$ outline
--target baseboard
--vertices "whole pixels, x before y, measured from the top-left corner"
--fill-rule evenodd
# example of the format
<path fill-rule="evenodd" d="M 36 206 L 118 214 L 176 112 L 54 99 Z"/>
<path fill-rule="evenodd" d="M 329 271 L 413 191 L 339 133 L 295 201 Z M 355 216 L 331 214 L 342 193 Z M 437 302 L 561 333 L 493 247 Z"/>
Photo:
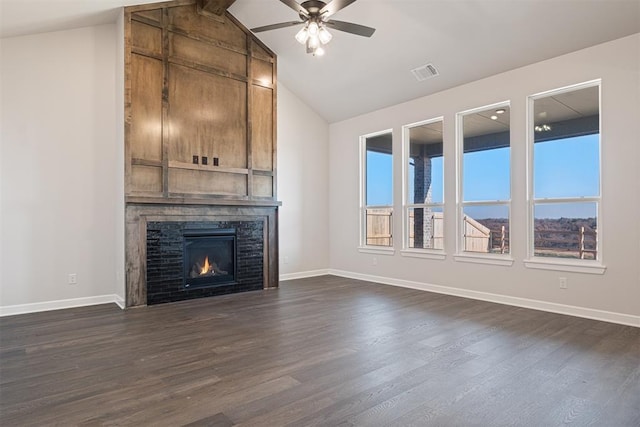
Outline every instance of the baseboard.
<path fill-rule="evenodd" d="M 118 305 L 121 309 L 125 309 L 126 307 L 124 298 L 118 295 L 114 295 L 114 303 Z"/>
<path fill-rule="evenodd" d="M 124 308 L 124 300 L 120 297 L 116 295 L 103 295 L 98 296 L 59 300 L 35 303 L 4 306 L 0 306 L 0 317 L 23 314 L 71 308 L 94 305 L 112 303 L 117 304 L 120 308 Z"/>
<path fill-rule="evenodd" d="M 640 316 L 619 313 L 529 299 L 463 289 L 425 283 L 365 274 L 333 269 L 321 269 L 280 275 L 281 281 L 320 276 L 328 274 L 353 279 L 438 293 L 526 308 L 609 322 L 636 327 L 640 327 Z M 0 306 L 0 317 L 85 306 L 112 303 L 118 305 L 121 309 L 125 309 L 125 302 L 123 298 L 115 294 L 98 296 L 6 306 Z"/>
<path fill-rule="evenodd" d="M 316 270 L 301 272 L 282 274 L 279 276 L 279 280 L 282 281 L 305 278 L 314 277 L 330 274 L 330 269 L 319 269 L 321 270 Z"/>
<path fill-rule="evenodd" d="M 630 326 L 640 327 L 640 316 L 612 312 L 575 306 L 554 303 L 530 299 L 476 291 L 404 280 L 345 271 L 341 270 L 329 269 L 329 274 L 342 277 L 414 289 L 450 295 L 532 309 L 603 321 Z"/>

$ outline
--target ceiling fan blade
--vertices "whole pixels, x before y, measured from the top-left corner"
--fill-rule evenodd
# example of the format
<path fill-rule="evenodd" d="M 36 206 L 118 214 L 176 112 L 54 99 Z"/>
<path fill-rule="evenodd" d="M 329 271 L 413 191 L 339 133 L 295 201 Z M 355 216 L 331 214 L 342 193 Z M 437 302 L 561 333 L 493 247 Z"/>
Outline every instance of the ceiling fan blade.
<path fill-rule="evenodd" d="M 295 0 L 279 0 L 283 3 L 288 6 L 292 9 L 296 11 L 297 13 L 306 17 L 309 17 L 309 13 L 307 9 L 305 8 Z"/>
<path fill-rule="evenodd" d="M 356 1 L 357 0 L 332 0 L 322 8 L 319 13 L 324 19 L 332 15 Z"/>
<path fill-rule="evenodd" d="M 252 28 L 251 31 L 255 33 L 273 30 L 303 24 L 303 22 L 301 21 L 290 21 L 288 22 L 278 23 L 260 27 Z"/>
<path fill-rule="evenodd" d="M 367 37 L 371 37 L 376 30 L 373 28 L 361 25 L 348 22 L 333 20 L 328 20 L 325 24 L 333 29 L 357 35 Z"/>

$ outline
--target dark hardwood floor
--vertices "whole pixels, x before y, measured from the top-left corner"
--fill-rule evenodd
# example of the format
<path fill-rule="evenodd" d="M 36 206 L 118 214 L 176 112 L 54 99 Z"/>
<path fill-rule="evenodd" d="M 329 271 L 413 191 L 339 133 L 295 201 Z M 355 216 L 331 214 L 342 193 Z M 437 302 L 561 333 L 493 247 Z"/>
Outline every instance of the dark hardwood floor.
<path fill-rule="evenodd" d="M 297 426 L 379 425 L 410 426 L 551 426 L 570 424 L 580 426 L 640 426 L 640 329 L 613 324 L 329 276 L 283 282 L 279 290 L 252 292 L 121 311 L 114 304 L 0 318 L 0 426 L 84 425 Z"/>

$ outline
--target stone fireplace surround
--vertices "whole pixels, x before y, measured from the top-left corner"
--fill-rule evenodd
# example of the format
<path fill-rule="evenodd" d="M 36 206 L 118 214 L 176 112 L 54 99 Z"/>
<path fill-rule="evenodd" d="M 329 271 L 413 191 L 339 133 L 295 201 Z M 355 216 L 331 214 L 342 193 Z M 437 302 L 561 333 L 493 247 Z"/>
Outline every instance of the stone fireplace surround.
<path fill-rule="evenodd" d="M 259 290 L 263 288 L 263 237 L 264 221 L 258 220 L 228 221 L 147 221 L 147 305 L 179 301 L 246 291 Z M 235 237 L 236 255 L 233 260 L 235 275 L 232 271 L 233 281 L 227 284 L 216 284 L 200 287 L 184 287 L 184 279 L 186 266 L 184 248 L 185 231 L 192 232 L 199 230 L 212 230 L 233 229 Z"/>
<path fill-rule="evenodd" d="M 147 243 L 148 227 L 156 231 L 163 223 L 214 227 L 231 224 L 249 230 L 253 233 L 262 232 L 262 244 L 253 244 L 254 250 L 261 252 L 262 262 L 251 262 L 252 254 L 246 257 L 250 265 L 245 265 L 246 281 L 240 281 L 239 286 L 214 288 L 188 291 L 191 294 L 173 292 L 174 297 L 169 296 L 162 300 L 154 299 L 150 303 L 178 301 L 184 299 L 203 297 L 227 293 L 261 289 L 274 288 L 278 287 L 277 222 L 277 206 L 197 205 L 181 205 L 138 203 L 128 203 L 126 209 L 126 307 L 147 305 Z M 256 268 L 260 268 L 262 272 L 256 272 Z M 257 254 L 253 254 L 254 261 Z"/>

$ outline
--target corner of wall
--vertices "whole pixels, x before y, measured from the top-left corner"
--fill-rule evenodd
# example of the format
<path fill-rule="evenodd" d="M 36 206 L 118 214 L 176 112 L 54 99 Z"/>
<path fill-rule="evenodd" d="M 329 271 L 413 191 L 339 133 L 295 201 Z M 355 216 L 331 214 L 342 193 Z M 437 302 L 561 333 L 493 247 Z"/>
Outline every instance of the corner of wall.
<path fill-rule="evenodd" d="M 119 306 L 124 307 L 125 293 L 125 224 L 124 167 L 125 161 L 124 144 L 124 124 L 125 120 L 124 113 L 124 56 L 125 52 L 124 39 L 124 8 L 120 8 L 116 23 L 116 68 L 115 72 L 116 78 L 116 139 L 114 142 L 116 145 L 116 167 L 114 184 L 115 186 L 115 193 L 117 202 L 114 207 L 116 240 L 115 245 L 116 250 L 115 259 L 115 286 L 114 293 L 122 302 Z"/>

